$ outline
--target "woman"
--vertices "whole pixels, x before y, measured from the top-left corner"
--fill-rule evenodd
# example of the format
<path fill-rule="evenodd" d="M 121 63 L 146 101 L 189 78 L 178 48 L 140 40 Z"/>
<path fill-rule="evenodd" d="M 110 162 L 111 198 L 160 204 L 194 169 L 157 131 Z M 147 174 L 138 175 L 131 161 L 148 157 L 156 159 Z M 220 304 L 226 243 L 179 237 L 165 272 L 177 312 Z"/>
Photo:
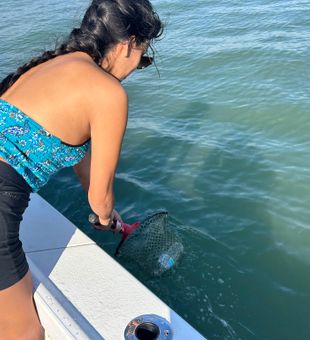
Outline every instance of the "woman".
<path fill-rule="evenodd" d="M 0 339 L 44 339 L 44 331 L 39 321 L 33 300 L 31 276 L 19 238 L 19 226 L 24 211 L 28 204 L 30 192 L 35 192 L 47 182 L 50 176 L 63 167 L 73 165 L 88 196 L 90 206 L 98 216 L 103 229 L 109 229 L 113 220 L 122 220 L 113 207 L 113 182 L 127 120 L 127 95 L 120 82 L 141 65 L 141 61 L 149 65 L 152 59 L 143 56 L 152 42 L 162 34 L 162 24 L 148 0 L 94 0 L 87 10 L 80 27 L 73 29 L 68 39 L 53 51 L 47 51 L 41 56 L 32 60 L 4 79 L 0 85 Z"/>

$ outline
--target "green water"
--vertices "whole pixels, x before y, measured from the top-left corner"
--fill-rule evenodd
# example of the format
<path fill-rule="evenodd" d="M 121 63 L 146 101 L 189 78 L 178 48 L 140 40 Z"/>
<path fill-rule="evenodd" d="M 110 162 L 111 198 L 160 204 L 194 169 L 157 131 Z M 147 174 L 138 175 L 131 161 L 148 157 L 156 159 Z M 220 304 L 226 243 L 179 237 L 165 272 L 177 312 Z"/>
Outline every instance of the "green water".
<path fill-rule="evenodd" d="M 134 266 L 122 263 L 148 287 L 205 336 L 211 339 L 235 339 L 310 340 L 309 314 L 310 310 L 310 186 L 310 137 L 309 105 L 310 101 L 310 1 L 222 1 L 202 0 L 193 2 L 157 0 L 154 4 L 167 25 L 164 39 L 157 44 L 158 55 L 157 62 L 161 77 L 151 68 L 135 74 L 124 83 L 131 101 L 128 128 L 115 182 L 116 206 L 128 223 L 141 218 L 149 212 L 161 209 L 168 210 L 183 240 L 185 254 L 180 264 L 174 272 L 159 279 L 150 278 Z M 51 47 L 56 38 L 67 31 L 79 20 L 87 2 L 80 0 L 51 0 L 43 2 L 24 0 L 9 0 L 0 4 L 0 35 L 1 39 L 0 76 L 4 75 L 43 48 Z M 71 169 L 64 169 L 40 193 L 112 255 L 118 240 L 115 236 L 90 229 L 87 220 L 89 209 L 86 199 Z"/>

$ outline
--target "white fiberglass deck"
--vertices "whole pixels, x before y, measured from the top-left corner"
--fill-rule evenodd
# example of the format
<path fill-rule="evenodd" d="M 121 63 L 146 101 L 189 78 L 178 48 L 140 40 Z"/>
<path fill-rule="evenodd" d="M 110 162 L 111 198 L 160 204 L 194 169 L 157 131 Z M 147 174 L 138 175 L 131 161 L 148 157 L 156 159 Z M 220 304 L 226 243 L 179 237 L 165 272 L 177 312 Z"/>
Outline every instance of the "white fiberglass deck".
<path fill-rule="evenodd" d="M 33 194 L 21 227 L 21 237 L 33 275 L 35 290 L 35 297 L 41 320 L 45 328 L 49 338 L 58 340 L 67 339 L 103 339 L 120 340 L 124 339 L 124 331 L 128 323 L 137 316 L 144 314 L 156 314 L 170 321 L 174 340 L 198 340 L 205 339 L 199 333 L 137 280 L 68 220 L 37 194 Z"/>

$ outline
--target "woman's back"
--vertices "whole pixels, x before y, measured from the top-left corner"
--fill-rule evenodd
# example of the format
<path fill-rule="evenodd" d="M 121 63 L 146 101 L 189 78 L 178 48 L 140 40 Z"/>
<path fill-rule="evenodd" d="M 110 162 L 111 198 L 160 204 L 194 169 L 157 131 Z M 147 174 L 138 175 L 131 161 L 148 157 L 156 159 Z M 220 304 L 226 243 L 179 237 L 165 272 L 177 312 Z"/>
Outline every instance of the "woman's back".
<path fill-rule="evenodd" d="M 98 82 L 105 83 L 109 86 L 109 83 L 114 80 L 101 69 L 95 65 L 87 54 L 79 52 L 75 52 L 69 54 L 57 57 L 35 67 L 31 69 L 20 77 L 1 97 L 1 98 L 15 106 L 51 133 L 68 144 L 77 145 L 81 144 L 90 138 L 89 119 L 89 112 L 92 108 L 99 91 L 95 87 Z M 101 88 L 102 93 L 104 96 L 104 88 Z"/>

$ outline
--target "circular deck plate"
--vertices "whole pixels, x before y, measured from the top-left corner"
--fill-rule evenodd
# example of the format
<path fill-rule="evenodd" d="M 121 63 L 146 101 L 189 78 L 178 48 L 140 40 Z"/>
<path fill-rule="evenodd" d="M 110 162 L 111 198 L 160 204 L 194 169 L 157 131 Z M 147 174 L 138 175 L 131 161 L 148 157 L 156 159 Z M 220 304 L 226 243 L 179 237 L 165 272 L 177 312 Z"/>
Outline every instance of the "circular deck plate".
<path fill-rule="evenodd" d="M 142 315 L 137 317 L 131 321 L 130 321 L 125 330 L 124 334 L 125 340 L 144 340 L 142 339 L 137 338 L 136 333 L 137 328 L 144 323 L 148 324 L 152 323 L 158 327 L 160 331 L 158 337 L 153 339 L 160 340 L 172 340 L 173 338 L 173 333 L 170 324 L 167 320 L 160 316 L 153 314 L 145 314 L 147 315 Z"/>

